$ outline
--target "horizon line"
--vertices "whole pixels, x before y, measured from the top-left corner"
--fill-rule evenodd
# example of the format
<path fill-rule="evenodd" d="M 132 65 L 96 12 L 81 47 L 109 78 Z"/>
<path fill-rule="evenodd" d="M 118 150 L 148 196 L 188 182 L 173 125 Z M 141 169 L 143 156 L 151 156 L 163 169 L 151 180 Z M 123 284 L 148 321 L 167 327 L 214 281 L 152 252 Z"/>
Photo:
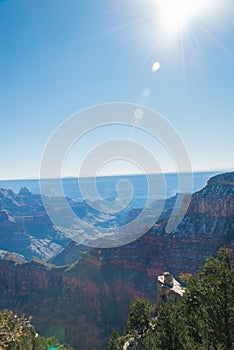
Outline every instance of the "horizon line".
<path fill-rule="evenodd" d="M 89 175 L 85 176 L 81 176 L 79 177 L 74 175 L 70 175 L 59 178 L 52 177 L 44 178 L 36 177 L 22 178 L 18 178 L 0 179 L 0 181 L 17 181 L 44 180 L 50 180 L 65 179 L 69 179 L 90 178 L 95 178 L 95 176 L 91 176 Z M 158 175 L 162 174 L 167 175 L 178 174 L 180 173 L 171 171 L 173 172 L 167 171 L 169 172 L 159 173 L 149 173 L 145 174 L 141 173 L 135 173 L 109 174 L 98 175 L 96 176 L 97 178 L 110 177 L 133 176 L 139 176 L 154 175 Z M 222 172 L 227 171 L 225 172 L 230 172 L 234 171 L 234 168 L 223 168 L 221 169 L 194 170 L 190 171 L 194 174 L 195 173 L 201 173 L 218 172 Z M 188 171 L 183 171 L 179 174 L 183 174 L 189 173 Z"/>

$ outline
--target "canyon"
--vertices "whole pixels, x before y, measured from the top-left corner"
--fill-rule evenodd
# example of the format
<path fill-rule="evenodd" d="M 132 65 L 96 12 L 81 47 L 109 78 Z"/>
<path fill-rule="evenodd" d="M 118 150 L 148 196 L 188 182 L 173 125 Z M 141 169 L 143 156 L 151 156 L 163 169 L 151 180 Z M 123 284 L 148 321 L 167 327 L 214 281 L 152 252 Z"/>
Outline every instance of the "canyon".
<path fill-rule="evenodd" d="M 74 243 L 70 242 L 60 255 L 60 259 L 53 258 L 58 266 L 35 259 L 27 262 L 21 255 L 4 252 L 5 246 L 0 245 L 3 250 L 0 256 L 0 309 L 8 308 L 20 313 L 33 316 L 33 323 L 41 334 L 47 336 L 54 335 L 61 341 L 70 343 L 76 350 L 83 349 L 91 350 L 95 347 L 99 350 L 104 349 L 113 330 L 123 331 L 128 312 L 130 301 L 134 298 L 143 296 L 155 302 L 157 276 L 169 270 L 178 280 L 180 273 L 196 273 L 208 255 L 214 255 L 223 244 L 234 248 L 234 171 L 212 177 L 204 188 L 193 194 L 189 208 L 183 220 L 172 233 L 166 233 L 165 229 L 174 199 L 169 204 L 161 217 L 147 233 L 136 241 L 121 247 L 109 249 L 92 249 L 84 251 Z M 1 210 L 0 223 L 1 232 L 14 238 L 17 234 L 19 244 L 27 246 L 28 238 L 26 232 L 17 232 L 16 227 L 20 221 L 13 219 L 5 203 Z M 43 226 L 41 235 L 45 235 L 45 230 L 56 237 L 57 233 L 50 224 Z M 11 193 L 13 204 L 20 210 L 19 200 Z M 35 203 L 34 211 L 42 213 L 43 208 Z M 4 241 L 2 233 L 0 244 Z M 78 261 L 74 261 L 76 256 L 76 249 Z M 22 198 L 21 206 L 26 199 Z M 134 216 L 136 212 L 129 213 Z"/>

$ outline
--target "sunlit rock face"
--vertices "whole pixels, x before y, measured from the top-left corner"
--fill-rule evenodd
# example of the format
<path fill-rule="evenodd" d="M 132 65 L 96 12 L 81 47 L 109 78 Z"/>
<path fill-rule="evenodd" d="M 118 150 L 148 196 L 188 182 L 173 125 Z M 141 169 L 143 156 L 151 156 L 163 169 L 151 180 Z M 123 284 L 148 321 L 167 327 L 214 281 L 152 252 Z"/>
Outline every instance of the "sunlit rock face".
<path fill-rule="evenodd" d="M 33 194 L 24 186 L 17 195 L 13 191 L 5 189 L 0 189 L 0 249 L 19 254 L 23 256 L 27 261 L 35 257 L 42 259 L 47 259 L 59 253 L 67 244 L 68 240 L 62 237 L 60 233 L 54 228 L 52 223 L 47 215 L 43 206 L 41 196 L 37 194 Z"/>
<path fill-rule="evenodd" d="M 188 211 L 182 222 L 173 233 L 169 234 L 165 232 L 168 216 L 164 215 L 148 233 L 133 243 L 115 249 L 93 249 L 82 256 L 80 260 L 75 263 L 65 267 L 57 267 L 33 261 L 25 263 L 2 259 L 0 263 L 0 307 L 13 309 L 19 313 L 25 313 L 33 316 L 34 323 L 42 334 L 49 335 L 59 333 L 63 338 L 77 349 L 98 350 L 103 350 L 113 330 L 123 331 L 128 313 L 130 301 L 134 298 L 142 296 L 148 298 L 155 303 L 156 296 L 156 277 L 165 271 L 169 271 L 177 279 L 180 273 L 197 271 L 205 260 L 208 255 L 214 255 L 220 246 L 224 244 L 231 246 L 234 239 L 234 218 L 232 213 L 234 172 L 212 178 L 204 189 L 194 194 Z M 2 219 L 8 225 L 16 225 L 10 222 L 10 218 L 3 214 Z M 201 212 L 201 205 L 204 201 L 209 208 Z M 69 245 L 67 253 L 74 253 L 74 245 Z M 219 217 L 217 206 L 220 200 L 222 204 Z"/>
<path fill-rule="evenodd" d="M 201 190 L 193 195 L 193 200 L 190 206 L 188 214 L 203 214 L 210 217 L 217 218 L 234 218 L 234 173 L 227 173 L 212 177 L 208 182 L 206 187 Z"/>
<path fill-rule="evenodd" d="M 157 281 L 156 300 L 156 309 L 157 311 L 164 305 L 168 303 L 175 302 L 177 302 L 183 295 L 185 291 L 185 290 L 179 282 L 168 272 L 164 272 L 164 274 L 157 277 Z"/>

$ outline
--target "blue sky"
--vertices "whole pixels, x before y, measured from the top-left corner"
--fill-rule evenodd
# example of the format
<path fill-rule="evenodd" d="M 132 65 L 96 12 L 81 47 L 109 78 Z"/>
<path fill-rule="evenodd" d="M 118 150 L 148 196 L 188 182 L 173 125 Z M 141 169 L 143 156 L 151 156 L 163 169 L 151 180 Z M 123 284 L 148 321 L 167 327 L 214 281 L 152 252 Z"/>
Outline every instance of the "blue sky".
<path fill-rule="evenodd" d="M 1 179 L 14 178 L 29 178 L 39 176 L 41 157 L 46 144 L 52 133 L 66 118 L 83 109 L 98 104 L 112 102 L 127 102 L 141 104 L 160 112 L 175 128 L 183 139 L 191 158 L 193 170 L 228 169 L 233 168 L 234 131 L 234 2 L 230 0 L 214 0 L 207 10 L 188 20 L 186 28 L 174 34 L 165 32 L 160 16 L 159 3 L 155 0 L 6 0 L 0 2 L 0 107 L 1 129 L 0 145 L 1 151 Z M 81 155 L 78 144 L 75 159 L 78 164 L 82 155 L 87 151 L 90 141 L 80 144 Z M 151 69 L 154 61 L 159 61 L 162 67 L 154 74 Z M 64 172 L 64 176 L 75 175 L 75 167 L 67 167 Z M 113 167 L 106 169 L 107 173 L 120 171 L 120 166 L 114 162 Z M 167 171 L 175 170 L 168 162 L 163 168 Z M 108 137 L 110 130 L 102 131 L 102 140 Z M 94 146 L 96 138 L 100 143 L 100 137 L 94 133 L 92 140 Z M 152 142 L 143 138 L 148 147 Z M 143 95 L 145 91 L 150 92 L 148 97 Z M 126 166 L 126 173 L 132 170 Z M 136 139 L 141 135 L 135 134 Z"/>

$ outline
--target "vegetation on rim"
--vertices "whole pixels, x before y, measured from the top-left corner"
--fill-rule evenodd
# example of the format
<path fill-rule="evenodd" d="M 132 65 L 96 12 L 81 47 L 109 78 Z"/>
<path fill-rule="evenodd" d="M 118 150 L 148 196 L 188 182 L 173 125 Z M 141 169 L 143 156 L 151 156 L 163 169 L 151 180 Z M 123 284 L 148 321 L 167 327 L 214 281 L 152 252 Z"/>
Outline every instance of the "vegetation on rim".
<path fill-rule="evenodd" d="M 122 350 L 124 345 L 127 350 L 133 349 L 150 350 L 176 350 L 180 349 L 189 350 L 234 350 L 234 273 L 231 264 L 231 251 L 226 248 L 221 248 L 217 254 L 216 258 L 212 257 L 208 257 L 200 272 L 195 276 L 184 276 L 187 284 L 184 296 L 175 304 L 171 303 L 166 305 L 160 309 L 157 319 L 152 317 L 152 305 L 146 300 L 142 298 L 134 300 L 131 304 L 125 331 L 123 336 L 119 336 L 116 332 L 113 333 L 109 343 L 109 350 Z"/>

